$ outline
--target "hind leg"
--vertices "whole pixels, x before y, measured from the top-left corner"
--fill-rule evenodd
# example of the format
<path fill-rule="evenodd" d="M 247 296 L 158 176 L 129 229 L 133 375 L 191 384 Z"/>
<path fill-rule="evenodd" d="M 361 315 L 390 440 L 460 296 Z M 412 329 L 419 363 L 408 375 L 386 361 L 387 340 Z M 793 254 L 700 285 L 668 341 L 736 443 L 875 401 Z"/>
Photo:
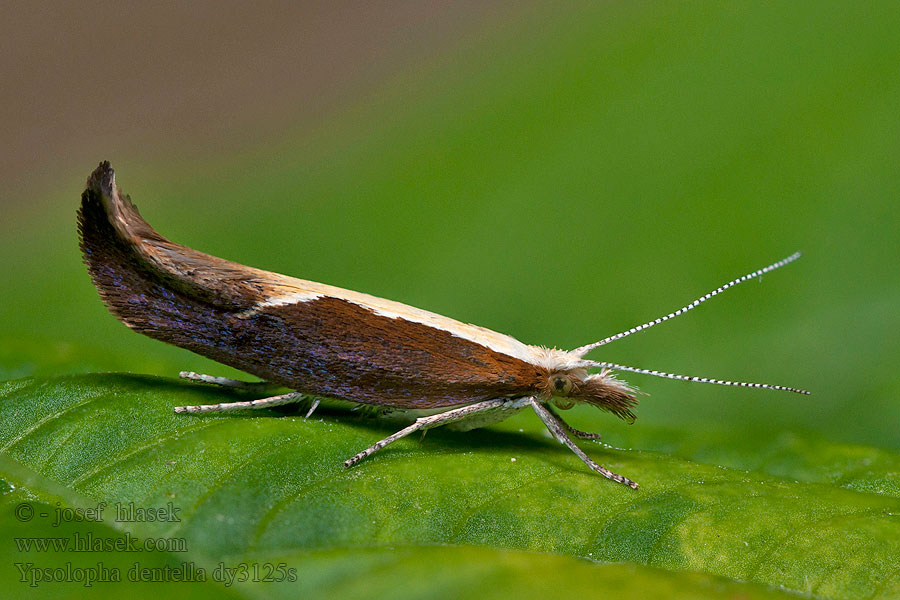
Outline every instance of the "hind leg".
<path fill-rule="evenodd" d="M 239 389 L 257 391 L 261 391 L 278 388 L 278 385 L 263 381 L 257 382 L 248 382 L 222 377 L 217 377 L 193 372 L 183 371 L 179 373 L 179 377 L 187 380 L 202 383 L 206 383 L 234 389 Z"/>
<path fill-rule="evenodd" d="M 299 402 L 304 398 L 303 394 L 296 392 L 292 392 L 287 394 L 248 401 L 242 401 L 205 405 L 176 406 L 173 412 L 180 413 L 193 413 L 224 412 L 238 410 L 267 408 Z M 307 418 L 318 404 L 317 400 L 307 415 Z"/>

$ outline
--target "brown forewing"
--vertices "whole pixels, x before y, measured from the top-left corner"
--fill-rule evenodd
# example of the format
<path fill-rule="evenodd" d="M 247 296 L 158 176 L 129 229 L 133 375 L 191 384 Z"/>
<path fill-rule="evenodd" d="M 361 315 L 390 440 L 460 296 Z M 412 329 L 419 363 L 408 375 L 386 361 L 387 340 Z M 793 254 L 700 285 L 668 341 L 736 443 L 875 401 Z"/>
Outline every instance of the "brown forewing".
<path fill-rule="evenodd" d="M 372 310 L 338 298 L 322 297 L 286 306 L 270 307 L 246 319 L 229 318 L 229 326 L 242 333 L 235 341 L 238 356 L 253 357 L 252 371 L 264 378 L 304 391 L 366 403 L 410 408 L 439 407 L 498 397 L 534 394 L 547 375 L 544 369 L 427 325 L 376 314 Z"/>

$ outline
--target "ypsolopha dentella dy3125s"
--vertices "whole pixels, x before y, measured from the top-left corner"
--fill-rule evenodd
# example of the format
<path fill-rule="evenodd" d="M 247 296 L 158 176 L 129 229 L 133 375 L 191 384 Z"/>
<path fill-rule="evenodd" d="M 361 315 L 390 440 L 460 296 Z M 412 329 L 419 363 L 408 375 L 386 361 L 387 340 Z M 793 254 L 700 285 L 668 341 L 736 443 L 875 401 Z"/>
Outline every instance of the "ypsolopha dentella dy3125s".
<path fill-rule="evenodd" d="M 432 412 L 345 461 L 348 467 L 412 432 L 449 424 L 462 431 L 498 422 L 529 406 L 559 441 L 569 447 L 589 468 L 610 479 L 637 489 L 638 484 L 595 463 L 571 438 L 598 439 L 598 435 L 579 431 L 566 424 L 556 411 L 584 402 L 632 422 L 637 401 L 634 388 L 614 375 L 619 370 L 688 381 L 809 393 L 792 387 L 678 375 L 583 358 L 590 351 L 684 313 L 729 288 L 797 260 L 798 253 L 725 284 L 672 313 L 591 344 L 568 351 L 525 344 L 510 336 L 379 297 L 257 269 L 208 255 L 174 243 L 159 235 L 140 215 L 130 199 L 118 190 L 112 168 L 104 161 L 89 178 L 78 215 L 81 250 L 93 281 L 110 312 L 131 328 L 155 339 L 173 344 L 261 378 L 262 382 L 246 382 L 182 372 L 185 379 L 247 389 L 282 387 L 295 391 L 269 398 L 212 405 L 175 407 L 176 412 L 197 413 L 272 407 L 311 398 L 310 416 L 321 396 L 401 410 Z"/>

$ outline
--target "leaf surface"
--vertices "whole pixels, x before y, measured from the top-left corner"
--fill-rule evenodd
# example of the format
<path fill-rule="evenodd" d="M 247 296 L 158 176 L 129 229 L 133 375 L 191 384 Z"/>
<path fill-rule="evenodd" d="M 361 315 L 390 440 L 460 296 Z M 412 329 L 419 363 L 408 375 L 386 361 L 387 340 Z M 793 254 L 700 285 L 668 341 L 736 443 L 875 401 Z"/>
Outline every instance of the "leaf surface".
<path fill-rule="evenodd" d="M 121 559 L 123 577 L 130 564 L 174 568 L 187 563 L 206 570 L 210 581 L 190 584 L 198 594 L 226 591 L 240 597 L 304 593 L 347 597 L 385 593 L 403 597 L 449 597 L 484 590 L 484 581 L 496 581 L 496 590 L 519 590 L 538 598 L 555 589 L 574 594 L 597 589 L 627 597 L 654 594 L 667 597 L 782 596 L 780 588 L 835 598 L 889 598 L 900 594 L 900 501 L 898 491 L 899 456 L 883 450 L 782 436 L 758 439 L 753 446 L 715 434 L 687 434 L 629 428 L 631 451 L 582 442 L 594 459 L 641 482 L 637 492 L 590 473 L 573 454 L 542 433 L 540 423 L 523 415 L 499 426 L 465 433 L 434 430 L 423 440 L 403 439 L 348 471 L 340 463 L 399 426 L 329 404 L 307 420 L 298 412 L 257 411 L 220 415 L 174 415 L 173 405 L 224 402 L 249 396 L 157 377 L 105 374 L 16 380 L 0 386 L 0 472 L 6 484 L 2 504 L 13 536 L 62 536 L 92 530 L 96 538 L 128 534 L 140 539 L 184 540 L 184 551 L 138 554 Z M 24 501 L 44 508 L 90 508 L 106 502 L 102 522 L 68 523 L 68 529 L 51 527 L 50 517 L 17 522 L 13 511 Z M 295 571 L 295 582 L 216 584 L 211 576 L 221 564 L 251 572 L 279 564 Z M 115 522 L 115 507 L 172 507 L 178 520 Z M 27 555 L 34 564 L 66 562 L 68 554 L 14 552 L 10 565 Z M 7 581 L 20 581 L 20 571 L 7 569 Z M 410 572 L 421 573 L 421 580 L 408 581 Z M 114 584 L 95 584 L 112 594 Z"/>

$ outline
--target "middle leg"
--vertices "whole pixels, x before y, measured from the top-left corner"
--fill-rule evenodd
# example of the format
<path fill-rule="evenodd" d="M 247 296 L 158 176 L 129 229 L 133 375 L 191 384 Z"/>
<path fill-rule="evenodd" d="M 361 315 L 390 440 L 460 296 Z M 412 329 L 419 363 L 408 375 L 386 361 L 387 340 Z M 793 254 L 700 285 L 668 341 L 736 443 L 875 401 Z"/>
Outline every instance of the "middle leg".
<path fill-rule="evenodd" d="M 414 423 L 383 439 L 344 462 L 344 467 L 350 467 L 388 445 L 419 430 L 425 431 L 431 428 L 465 420 L 472 421 L 474 426 L 480 426 L 492 422 L 496 422 L 518 411 L 527 404 L 527 399 L 500 398 L 480 402 L 432 415 L 417 418 Z M 501 413 L 492 415 L 488 413 Z"/>

